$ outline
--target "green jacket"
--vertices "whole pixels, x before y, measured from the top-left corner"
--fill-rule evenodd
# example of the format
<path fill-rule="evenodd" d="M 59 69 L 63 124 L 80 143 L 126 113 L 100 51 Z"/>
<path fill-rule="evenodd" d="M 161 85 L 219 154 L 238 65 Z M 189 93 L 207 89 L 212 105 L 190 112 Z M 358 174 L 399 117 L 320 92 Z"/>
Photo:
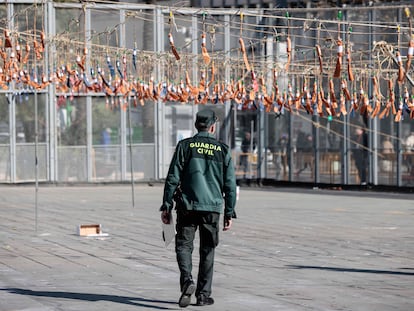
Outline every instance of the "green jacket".
<path fill-rule="evenodd" d="M 224 214 L 228 217 L 236 217 L 234 212 L 236 200 L 236 182 L 233 162 L 231 156 L 231 151 L 227 145 L 220 142 L 207 132 L 200 132 L 190 138 L 182 140 L 178 143 L 170 165 L 164 188 L 163 204 L 160 209 L 171 211 L 173 204 L 173 196 L 178 186 L 180 185 L 185 206 L 187 210 L 205 211 L 222 213 L 223 200 L 224 202 Z"/>

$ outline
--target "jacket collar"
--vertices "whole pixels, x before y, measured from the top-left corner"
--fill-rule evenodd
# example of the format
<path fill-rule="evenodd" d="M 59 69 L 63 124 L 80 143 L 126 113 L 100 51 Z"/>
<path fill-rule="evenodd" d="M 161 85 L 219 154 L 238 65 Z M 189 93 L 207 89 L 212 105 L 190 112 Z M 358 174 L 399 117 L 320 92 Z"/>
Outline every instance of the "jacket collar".
<path fill-rule="evenodd" d="M 198 136 L 205 137 L 214 138 L 214 135 L 209 133 L 210 132 L 204 131 L 200 132 L 199 132 L 194 136 Z"/>

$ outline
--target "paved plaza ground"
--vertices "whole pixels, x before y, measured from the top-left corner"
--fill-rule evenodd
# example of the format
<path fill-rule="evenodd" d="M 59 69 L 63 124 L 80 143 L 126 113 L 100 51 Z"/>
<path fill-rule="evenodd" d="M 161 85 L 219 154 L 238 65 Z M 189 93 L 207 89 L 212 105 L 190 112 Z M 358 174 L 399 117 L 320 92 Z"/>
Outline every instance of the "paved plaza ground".
<path fill-rule="evenodd" d="M 241 187 L 237 210 L 238 216 L 230 232 L 221 232 L 219 245 L 217 249 L 213 287 L 214 306 L 199 307 L 192 304 L 185 310 L 264 310 L 297 311 L 308 310 L 321 311 L 325 310 L 414 311 L 414 195 L 410 194 L 292 188 Z M 36 196 L 35 185 L 0 185 L 0 311 L 24 310 L 29 311 L 57 310 L 80 311 L 179 310 L 177 303 L 179 297 L 178 272 L 173 246 L 165 247 L 161 238 L 161 224 L 158 209 L 161 203 L 163 184 L 138 184 L 134 186 L 125 185 L 40 185 Z M 83 237 L 76 234 L 79 224 L 101 224 L 104 235 L 96 237 Z M 194 252 L 194 276 L 197 268 L 198 254 Z"/>

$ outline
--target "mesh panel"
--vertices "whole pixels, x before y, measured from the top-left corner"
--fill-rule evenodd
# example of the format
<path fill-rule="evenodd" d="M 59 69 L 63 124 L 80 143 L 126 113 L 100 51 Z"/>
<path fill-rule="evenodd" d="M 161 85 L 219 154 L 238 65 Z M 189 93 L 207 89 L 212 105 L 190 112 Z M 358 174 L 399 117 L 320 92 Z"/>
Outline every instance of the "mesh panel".
<path fill-rule="evenodd" d="M 0 181 L 2 181 L 6 182 L 10 181 L 10 155 L 9 146 L 7 145 L 0 145 Z"/>
<path fill-rule="evenodd" d="M 86 147 L 58 147 L 58 181 L 65 182 L 83 182 L 87 180 L 87 156 Z"/>
<path fill-rule="evenodd" d="M 36 146 L 33 144 L 20 144 L 16 146 L 16 181 L 19 182 L 28 181 L 32 181 L 36 179 L 35 161 L 36 155 Z M 37 148 L 38 170 L 38 180 L 47 180 L 47 171 L 46 167 L 47 159 L 47 146 L 44 144 L 39 144 Z"/>

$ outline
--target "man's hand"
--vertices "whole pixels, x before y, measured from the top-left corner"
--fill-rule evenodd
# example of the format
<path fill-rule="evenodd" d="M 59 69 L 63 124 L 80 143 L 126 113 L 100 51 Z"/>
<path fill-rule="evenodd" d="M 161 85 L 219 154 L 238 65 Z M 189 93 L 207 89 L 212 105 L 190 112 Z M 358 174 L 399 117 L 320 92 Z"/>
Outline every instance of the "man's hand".
<path fill-rule="evenodd" d="M 161 214 L 161 219 L 164 224 L 169 224 L 171 219 L 170 214 L 168 211 L 164 210 L 163 210 Z"/>
<path fill-rule="evenodd" d="M 231 217 L 228 217 L 224 216 L 224 218 L 223 231 L 227 231 L 230 230 L 232 223 L 232 221 Z"/>

